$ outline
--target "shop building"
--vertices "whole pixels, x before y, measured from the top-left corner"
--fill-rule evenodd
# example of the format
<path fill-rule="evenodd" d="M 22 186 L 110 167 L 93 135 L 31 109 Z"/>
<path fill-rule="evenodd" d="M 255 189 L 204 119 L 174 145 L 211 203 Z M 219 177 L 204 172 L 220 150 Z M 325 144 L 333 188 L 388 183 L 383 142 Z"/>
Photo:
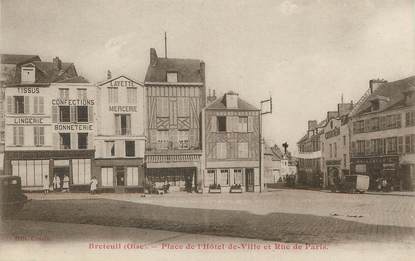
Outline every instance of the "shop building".
<path fill-rule="evenodd" d="M 263 155 L 264 163 L 264 182 L 267 187 L 273 187 L 277 184 L 283 184 L 284 178 L 282 171 L 282 164 L 283 154 L 277 145 L 269 146 L 265 141 L 264 146 L 264 157 Z M 288 160 L 287 163 L 287 168 L 288 166 Z"/>
<path fill-rule="evenodd" d="M 396 190 L 414 190 L 415 186 L 415 90 L 415 76 L 393 82 L 386 82 L 382 84 L 370 93 L 365 100 L 352 116 L 351 127 L 351 164 L 350 168 L 352 173 L 367 175 L 370 177 L 370 189 L 376 189 L 377 185 L 376 179 L 385 178 L 391 186 Z"/>
<path fill-rule="evenodd" d="M 210 187 L 217 185 L 221 185 L 221 192 L 229 192 L 233 185 L 241 185 L 242 192 L 259 192 L 264 181 L 260 176 L 259 165 L 259 136 L 260 110 L 247 102 L 239 98 L 238 94 L 230 91 L 207 106 L 203 111 L 203 133 L 204 159 L 203 192 L 208 192 Z"/>
<path fill-rule="evenodd" d="M 107 81 L 97 84 L 97 107 L 96 120 L 97 124 L 95 140 L 95 156 L 94 175 L 97 179 L 100 190 L 121 192 L 142 191 L 144 184 L 144 153 L 145 149 L 144 120 L 144 85 L 123 75 L 112 79 L 109 72 Z"/>
<path fill-rule="evenodd" d="M 334 180 L 350 173 L 349 143 L 350 137 L 349 132 L 348 115 L 353 107 L 353 103 L 343 103 L 338 104 L 338 109 L 335 113 L 329 112 L 327 116 L 327 121 L 323 128 L 323 133 L 321 136 L 322 168 L 323 176 L 323 187 L 326 188 L 334 185 Z"/>
<path fill-rule="evenodd" d="M 201 131 L 201 110 L 205 105 L 206 99 L 205 76 L 205 65 L 203 61 L 194 59 L 161 58 L 157 56 L 156 50 L 152 48 L 150 52 L 150 63 L 145 78 L 146 124 L 146 148 L 145 152 L 146 180 L 158 187 L 169 184 L 172 191 L 191 190 L 200 190 L 202 182 L 201 167 L 202 148 L 200 135 Z"/>
<path fill-rule="evenodd" d="M 66 175 L 69 179 L 70 190 L 87 189 L 91 178 L 91 169 L 94 152 L 93 142 L 94 126 L 95 88 L 85 79 L 77 74 L 74 64 L 70 63 L 64 63 L 57 57 L 51 62 L 36 61 L 16 66 L 16 83 L 6 85 L 5 95 L 6 99 L 5 130 L 6 139 L 5 146 L 4 171 L 8 175 L 15 175 L 21 177 L 23 188 L 29 190 L 42 189 L 46 177 L 51 185 L 54 176 L 59 176 L 62 183 Z"/>

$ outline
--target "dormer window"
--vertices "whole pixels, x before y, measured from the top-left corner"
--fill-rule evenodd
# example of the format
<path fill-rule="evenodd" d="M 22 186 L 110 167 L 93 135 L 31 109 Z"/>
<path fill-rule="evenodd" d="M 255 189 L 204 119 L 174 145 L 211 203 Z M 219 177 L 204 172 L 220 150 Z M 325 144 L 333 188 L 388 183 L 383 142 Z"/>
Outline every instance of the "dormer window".
<path fill-rule="evenodd" d="M 35 81 L 35 68 L 33 65 L 29 65 L 21 68 L 21 83 L 34 83 Z"/>
<path fill-rule="evenodd" d="M 372 101 L 372 111 L 378 111 L 379 109 L 379 100 L 376 100 Z"/>
<path fill-rule="evenodd" d="M 178 73 L 176 72 L 167 72 L 167 82 L 172 83 L 177 83 L 178 81 Z"/>

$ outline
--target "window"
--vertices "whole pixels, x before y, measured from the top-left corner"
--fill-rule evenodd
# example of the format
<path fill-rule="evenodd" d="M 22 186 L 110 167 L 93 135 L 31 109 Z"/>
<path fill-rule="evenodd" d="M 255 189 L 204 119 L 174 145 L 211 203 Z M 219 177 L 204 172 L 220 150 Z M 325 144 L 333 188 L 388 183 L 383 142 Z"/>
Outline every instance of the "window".
<path fill-rule="evenodd" d="M 243 182 L 242 169 L 234 169 L 234 184 L 243 184 Z"/>
<path fill-rule="evenodd" d="M 189 110 L 190 112 L 189 105 L 189 98 L 185 97 L 180 97 L 177 99 L 178 109 L 178 116 L 181 117 L 189 117 Z"/>
<path fill-rule="evenodd" d="M 337 158 L 337 143 L 334 143 L 334 158 Z"/>
<path fill-rule="evenodd" d="M 406 127 L 413 126 L 415 126 L 415 111 L 409 111 L 411 112 L 406 112 Z"/>
<path fill-rule="evenodd" d="M 409 135 L 405 136 L 405 152 L 408 153 L 414 153 L 415 151 L 415 135 L 413 134 L 414 135 Z"/>
<path fill-rule="evenodd" d="M 169 140 L 169 131 L 167 130 L 158 130 L 157 133 L 157 141 L 159 149 L 166 149 L 168 148 Z"/>
<path fill-rule="evenodd" d="M 34 106 L 33 114 L 43 114 L 44 112 L 44 97 L 40 96 L 34 96 L 33 100 Z"/>
<path fill-rule="evenodd" d="M 24 145 L 24 127 L 21 126 L 17 127 L 15 127 L 17 126 L 13 127 L 13 144 L 16 146 L 20 146 Z"/>
<path fill-rule="evenodd" d="M 102 167 L 101 170 L 101 185 L 104 187 L 112 187 L 113 185 L 113 168 L 111 167 Z"/>
<path fill-rule="evenodd" d="M 398 154 L 402 154 L 403 152 L 403 138 L 404 137 L 400 136 L 396 139 L 398 139 L 397 146 Z"/>
<path fill-rule="evenodd" d="M 248 117 L 239 117 L 239 132 L 248 132 Z"/>
<path fill-rule="evenodd" d="M 129 114 L 117 114 L 119 115 L 115 115 L 116 121 L 116 134 L 119 135 L 131 135 L 131 118 Z"/>
<path fill-rule="evenodd" d="M 27 103 L 27 101 L 25 101 L 25 97 L 23 96 L 14 96 L 14 113 L 19 114 L 24 114 L 25 112 L 25 103 Z"/>
<path fill-rule="evenodd" d="M 133 104 L 137 103 L 137 88 L 128 87 L 127 90 L 127 103 L 129 104 Z"/>
<path fill-rule="evenodd" d="M 69 98 L 69 89 L 67 88 L 59 88 L 59 95 L 60 99 L 64 100 L 68 100 Z"/>
<path fill-rule="evenodd" d="M 59 133 L 60 139 L 60 149 L 70 149 L 71 147 L 71 138 L 70 133 Z"/>
<path fill-rule="evenodd" d="M 108 102 L 111 104 L 118 103 L 118 88 L 110 87 L 108 87 Z"/>
<path fill-rule="evenodd" d="M 333 151 L 332 144 L 329 144 L 330 152 L 330 158 L 334 157 L 333 156 Z"/>
<path fill-rule="evenodd" d="M 188 149 L 189 147 L 189 131 L 187 130 L 179 130 L 178 133 L 178 143 L 179 149 Z"/>
<path fill-rule="evenodd" d="M 128 157 L 134 157 L 135 155 L 135 142 L 133 141 L 125 141 L 125 155 Z"/>
<path fill-rule="evenodd" d="M 217 123 L 218 131 L 226 131 L 226 117 L 224 116 L 218 116 L 217 119 Z"/>
<path fill-rule="evenodd" d="M 345 169 L 347 166 L 347 155 L 345 154 L 343 154 L 343 165 Z"/>
<path fill-rule="evenodd" d="M 88 133 L 78 133 L 78 149 L 87 149 L 88 147 Z"/>
<path fill-rule="evenodd" d="M 87 100 L 87 89 L 79 89 L 81 88 L 77 89 L 77 96 L 79 100 Z"/>
<path fill-rule="evenodd" d="M 226 150 L 227 143 L 217 143 L 217 158 L 220 159 L 225 159 L 227 156 L 227 148 Z"/>
<path fill-rule="evenodd" d="M 139 176 L 138 167 L 127 167 L 127 185 L 130 186 L 138 186 L 139 184 L 139 179 L 138 181 Z"/>
<path fill-rule="evenodd" d="M 59 106 L 59 121 L 62 122 L 69 122 L 71 121 L 70 112 L 70 106 Z"/>
<path fill-rule="evenodd" d="M 343 146 L 346 146 L 346 136 L 343 136 Z"/>
<path fill-rule="evenodd" d="M 396 154 L 397 152 L 397 137 L 389 137 L 391 138 L 386 138 L 386 153 L 389 154 Z"/>
<path fill-rule="evenodd" d="M 217 179 L 218 184 L 222 185 L 220 186 L 229 185 L 230 183 L 230 179 L 229 170 L 227 169 L 221 169 L 219 174 L 218 181 Z"/>
<path fill-rule="evenodd" d="M 206 185 L 217 184 L 217 180 L 216 171 L 211 169 L 209 170 L 207 170 L 207 172 L 205 182 Z"/>
<path fill-rule="evenodd" d="M 357 143 L 357 154 L 360 155 L 364 155 L 365 151 L 365 141 L 363 140 L 358 140 Z"/>
<path fill-rule="evenodd" d="M 364 131 L 364 121 L 362 120 L 358 121 L 357 121 L 353 123 L 353 133 L 357 134 L 358 133 L 363 133 Z"/>
<path fill-rule="evenodd" d="M 248 158 L 248 143 L 244 142 L 245 143 L 238 143 L 238 158 Z"/>
<path fill-rule="evenodd" d="M 36 126 L 34 128 L 34 145 L 37 146 L 43 146 L 45 141 L 44 138 L 44 127 L 40 127 Z"/>
<path fill-rule="evenodd" d="M 34 83 L 35 81 L 35 67 L 22 67 L 21 72 L 21 82 L 24 83 Z"/>
<path fill-rule="evenodd" d="M 167 72 L 167 82 L 171 82 L 173 83 L 178 82 L 178 73 L 176 72 Z"/>
<path fill-rule="evenodd" d="M 115 142 L 113 141 L 105 141 L 106 147 L 106 156 L 114 157 L 115 155 Z"/>
<path fill-rule="evenodd" d="M 88 122 L 88 106 L 77 106 L 77 121 L 80 122 Z"/>
<path fill-rule="evenodd" d="M 91 160 L 89 159 L 72 159 L 72 170 L 73 184 L 78 185 L 82 185 L 89 184 L 91 179 Z"/>

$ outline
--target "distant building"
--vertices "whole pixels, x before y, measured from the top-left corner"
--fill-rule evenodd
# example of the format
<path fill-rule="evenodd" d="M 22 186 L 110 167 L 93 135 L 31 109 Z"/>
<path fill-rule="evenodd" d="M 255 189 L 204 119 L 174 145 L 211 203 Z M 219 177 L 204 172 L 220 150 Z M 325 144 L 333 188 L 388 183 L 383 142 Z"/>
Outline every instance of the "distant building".
<path fill-rule="evenodd" d="M 237 93 L 230 91 L 206 107 L 203 112 L 203 129 L 204 165 L 205 170 L 203 181 L 203 191 L 208 191 L 210 186 L 216 184 L 220 184 L 223 192 L 229 191 L 231 186 L 237 184 L 241 185 L 243 191 L 248 192 L 259 192 L 264 180 L 261 180 L 259 169 L 259 124 L 260 110 L 241 99 Z"/>
<path fill-rule="evenodd" d="M 369 175 L 370 179 L 370 189 L 376 189 L 377 184 L 376 180 L 380 178 L 385 178 L 394 189 L 409 190 L 414 190 L 415 186 L 415 89 L 415 76 L 389 83 L 385 82 L 378 85 L 376 89 L 372 87 L 372 81 L 368 94 L 364 96 L 364 100 L 357 109 L 353 111 L 351 125 L 351 163 L 350 168 L 352 173 Z"/>
<path fill-rule="evenodd" d="M 7 104 L 7 108 L 5 116 L 6 122 L 6 136 L 4 170 L 6 174 L 20 176 L 22 180 L 22 186 L 26 189 L 37 190 L 43 187 L 45 175 L 51 184 L 54 176 L 59 176 L 62 180 L 66 175 L 70 180 L 69 184 L 71 189 L 87 189 L 91 178 L 92 163 L 94 155 L 94 123 L 95 87 L 77 73 L 73 63 L 63 63 L 57 56 L 52 62 L 32 61 L 28 63 L 20 64 L 16 67 L 15 81 L 6 85 L 5 93 Z"/>
<path fill-rule="evenodd" d="M 201 138 L 201 111 L 206 103 L 205 70 L 205 65 L 203 61 L 194 59 L 187 59 L 165 58 L 158 57 L 153 47 L 150 51 L 150 61 L 145 78 L 145 84 L 146 117 L 145 130 L 147 139 L 145 152 L 146 176 L 147 180 L 159 187 L 164 184 L 170 184 L 170 190 L 201 190 L 202 178 L 201 159 L 202 155 Z"/>
<path fill-rule="evenodd" d="M 95 142 L 96 151 L 95 154 L 95 176 L 97 177 L 99 186 L 102 190 L 121 192 L 130 191 L 142 191 L 144 184 L 144 170 L 145 132 L 144 119 L 145 114 L 144 85 L 125 76 L 118 76 L 97 84 L 97 107 L 96 120 L 97 124 Z"/>
<path fill-rule="evenodd" d="M 272 146 L 272 147 L 265 143 L 264 146 L 263 158 L 264 160 L 264 182 L 266 186 L 270 186 L 270 184 L 276 184 L 278 183 L 283 184 L 283 175 L 282 166 L 283 154 L 277 145 Z M 288 160 L 287 162 L 287 170 L 288 168 Z"/>

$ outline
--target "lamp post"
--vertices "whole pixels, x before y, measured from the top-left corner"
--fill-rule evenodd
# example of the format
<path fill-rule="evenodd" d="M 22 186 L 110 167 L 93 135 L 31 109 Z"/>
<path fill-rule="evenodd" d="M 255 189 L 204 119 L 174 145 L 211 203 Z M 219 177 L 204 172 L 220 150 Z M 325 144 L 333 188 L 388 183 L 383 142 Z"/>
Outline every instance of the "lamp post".
<path fill-rule="evenodd" d="M 260 103 L 261 107 L 260 109 L 259 122 L 259 173 L 259 178 L 260 188 L 260 192 L 262 192 L 262 188 L 263 184 L 262 185 L 263 180 L 262 177 L 264 172 L 263 167 L 263 150 L 262 145 L 263 147 L 262 128 L 262 116 L 266 114 L 272 114 L 272 98 L 270 95 L 270 98 L 266 100 L 262 100 Z M 269 103 L 269 109 L 264 111 L 263 110 L 263 105 Z"/>

